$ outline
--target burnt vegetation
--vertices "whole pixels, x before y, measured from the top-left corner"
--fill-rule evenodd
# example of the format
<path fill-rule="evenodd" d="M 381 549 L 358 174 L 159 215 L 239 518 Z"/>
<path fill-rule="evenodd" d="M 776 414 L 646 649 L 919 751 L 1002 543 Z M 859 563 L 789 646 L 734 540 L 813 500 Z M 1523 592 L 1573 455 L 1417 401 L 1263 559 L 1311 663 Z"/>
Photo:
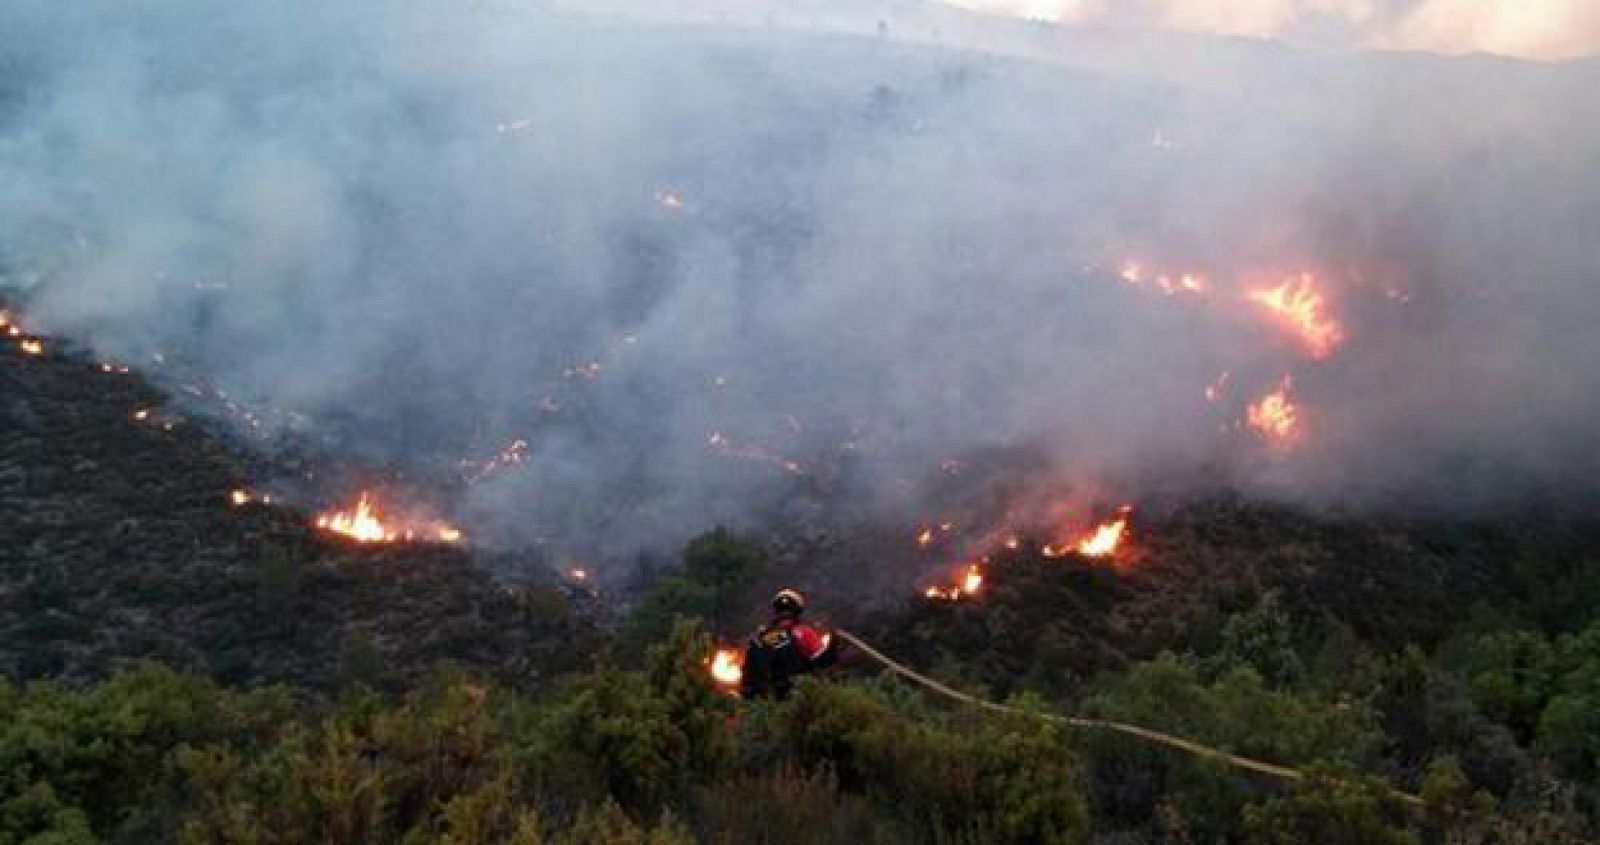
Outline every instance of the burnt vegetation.
<path fill-rule="evenodd" d="M 535 581 L 510 587 L 487 570 L 507 562 L 445 544 L 354 546 L 313 531 L 300 508 L 229 499 L 266 461 L 190 419 L 137 373 L 110 372 L 53 342 L 44 356 L 7 349 L 0 361 L 0 695 L 0 843 L 170 842 L 647 843 L 969 842 L 974 843 L 1551 843 L 1592 841 L 1600 772 L 1600 591 L 1593 519 L 1557 513 L 1430 523 L 1306 512 L 1223 497 L 1139 513 L 1131 546 L 1113 561 L 1045 557 L 1028 542 L 992 557 L 979 599 L 852 603 L 836 585 L 850 573 L 840 551 L 803 566 L 786 543 L 714 530 L 688 543 L 681 563 L 605 616 L 592 592 Z M 704 661 L 717 641 L 737 642 L 774 582 L 830 594 L 819 621 L 847 627 L 957 688 L 1031 711 L 1091 714 L 1160 729 L 1306 772 L 1300 784 L 1273 783 L 1108 734 L 1072 730 L 1029 716 L 987 714 L 910 690 L 856 653 L 782 703 L 740 703 L 715 692 Z M 1391 788 L 1421 795 L 1422 809 L 1399 803 Z"/>

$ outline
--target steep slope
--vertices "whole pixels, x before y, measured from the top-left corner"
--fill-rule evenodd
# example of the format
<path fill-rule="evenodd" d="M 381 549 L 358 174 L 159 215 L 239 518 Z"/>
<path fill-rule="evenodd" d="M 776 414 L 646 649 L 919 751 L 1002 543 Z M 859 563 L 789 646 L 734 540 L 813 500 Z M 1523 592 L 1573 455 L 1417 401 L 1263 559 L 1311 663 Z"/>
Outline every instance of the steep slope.
<path fill-rule="evenodd" d="M 581 634 L 560 595 L 547 589 L 513 590 L 492 583 L 466 550 L 440 545 L 399 545 L 365 549 L 312 532 L 304 511 L 256 502 L 236 506 L 229 494 L 248 485 L 252 459 L 166 406 L 166 397 L 137 373 L 107 372 L 83 355 L 57 352 L 58 343 L 46 338 L 44 355 L 30 355 L 11 343 L 0 355 L 0 673 L 19 679 L 47 676 L 78 680 L 96 677 L 132 658 L 150 658 L 240 681 L 284 680 L 323 688 L 350 679 L 383 682 L 416 675 L 437 660 L 450 659 L 519 683 L 535 682 L 542 671 L 566 664 L 567 645 L 540 638 Z"/>

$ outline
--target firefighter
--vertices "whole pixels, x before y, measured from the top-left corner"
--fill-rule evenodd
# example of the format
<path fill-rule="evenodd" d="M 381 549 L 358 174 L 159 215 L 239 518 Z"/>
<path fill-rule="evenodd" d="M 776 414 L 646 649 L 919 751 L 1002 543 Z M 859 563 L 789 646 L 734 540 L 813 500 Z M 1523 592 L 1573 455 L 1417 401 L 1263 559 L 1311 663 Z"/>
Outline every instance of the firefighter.
<path fill-rule="evenodd" d="M 743 697 L 786 697 L 791 690 L 794 676 L 832 665 L 837 657 L 837 648 L 830 637 L 800 620 L 805 608 L 805 597 L 796 590 L 786 588 L 778 592 L 772 601 L 773 619 L 753 634 L 747 643 L 740 692 Z"/>

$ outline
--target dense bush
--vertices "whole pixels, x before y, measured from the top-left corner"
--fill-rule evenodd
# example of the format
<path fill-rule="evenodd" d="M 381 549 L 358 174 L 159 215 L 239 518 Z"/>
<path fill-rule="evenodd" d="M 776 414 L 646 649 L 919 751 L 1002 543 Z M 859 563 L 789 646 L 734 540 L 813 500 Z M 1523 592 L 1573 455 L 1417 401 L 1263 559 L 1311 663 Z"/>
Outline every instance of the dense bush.
<path fill-rule="evenodd" d="M 1102 605 L 1124 588 L 1113 574 L 1024 565 L 982 602 L 888 610 L 873 625 L 901 630 L 913 660 L 965 690 L 1002 689 L 1024 713 L 1004 715 L 933 698 L 889 678 L 865 677 L 861 660 L 801 683 L 787 701 L 735 702 L 710 687 L 705 662 L 714 645 L 704 620 L 757 576 L 763 560 L 755 548 L 719 530 L 690 544 L 683 569 L 646 597 L 615 634 L 573 643 L 571 608 L 557 591 L 523 590 L 516 598 L 519 637 L 538 631 L 536 665 L 573 667 L 535 689 L 463 669 L 402 667 L 361 627 L 342 632 L 339 696 L 278 687 L 242 690 L 149 664 L 126 669 L 93 686 L 0 685 L 0 845 L 74 845 L 93 842 L 274 843 L 405 843 L 409 845 L 659 845 L 1188 842 L 1472 845 L 1592 842 L 1600 759 L 1600 623 L 1569 631 L 1503 625 L 1476 613 L 1435 647 L 1371 641 L 1337 618 L 1298 616 L 1271 591 L 1212 608 L 1190 651 L 1090 656 L 1069 670 L 1032 664 L 1112 629 Z M 1305 779 L 1287 784 L 1106 731 L 1067 728 L 1025 711 L 1080 712 L 1172 732 L 1221 749 L 1302 769 Z M 288 558 L 271 560 L 252 612 L 293 607 L 300 573 Z M 1047 619 L 1064 606 L 1086 617 L 1055 627 Z M 1396 789 L 1421 795 L 1421 806 L 1399 800 Z"/>

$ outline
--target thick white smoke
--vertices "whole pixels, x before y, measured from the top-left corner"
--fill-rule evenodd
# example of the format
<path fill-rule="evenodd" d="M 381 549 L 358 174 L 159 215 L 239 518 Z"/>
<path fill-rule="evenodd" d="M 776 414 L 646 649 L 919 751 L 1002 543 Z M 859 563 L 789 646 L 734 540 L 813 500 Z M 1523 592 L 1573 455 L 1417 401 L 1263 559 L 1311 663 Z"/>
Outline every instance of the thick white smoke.
<path fill-rule="evenodd" d="M 1080 71 L 861 37 L 646 27 L 495 5 L 288 2 L 267 7 L 168 2 L 12 0 L 0 14 L 0 267 L 39 323 L 122 355 L 155 348 L 190 358 L 233 393 L 300 412 L 352 453 L 411 465 L 486 458 L 524 438 L 530 460 L 470 487 L 460 507 L 477 537 L 620 549 L 671 541 L 715 522 L 772 519 L 799 496 L 862 514 L 914 514 L 930 488 L 982 484 L 981 466 L 1001 463 L 1042 502 L 1135 498 L 1149 488 L 1236 486 L 1315 502 L 1509 505 L 1533 490 L 1596 493 L 1600 282 L 1600 128 L 1587 108 L 1596 70 L 1412 57 L 1338 57 L 1191 45 L 1178 76 Z M 1320 363 L 1247 304 L 1245 289 L 1303 270 L 1318 272 L 1348 336 L 1338 354 Z M 1264 443 L 1238 420 L 1284 374 L 1293 374 L 1304 436 L 1289 449 Z M 1204 274 L 1211 297 L 1170 296 L 1119 277 L 1130 260 L 1156 272 Z M 1227 372 L 1221 400 L 1202 395 Z"/>
<path fill-rule="evenodd" d="M 1327 46 L 1415 50 L 1450 53 L 1481 52 L 1539 60 L 1560 60 L 1600 54 L 1600 6 L 1587 0 L 1337 0 L 1083 0 L 947 0 L 952 6 L 1068 23 L 1169 28 L 1190 32 L 1284 39 Z"/>

